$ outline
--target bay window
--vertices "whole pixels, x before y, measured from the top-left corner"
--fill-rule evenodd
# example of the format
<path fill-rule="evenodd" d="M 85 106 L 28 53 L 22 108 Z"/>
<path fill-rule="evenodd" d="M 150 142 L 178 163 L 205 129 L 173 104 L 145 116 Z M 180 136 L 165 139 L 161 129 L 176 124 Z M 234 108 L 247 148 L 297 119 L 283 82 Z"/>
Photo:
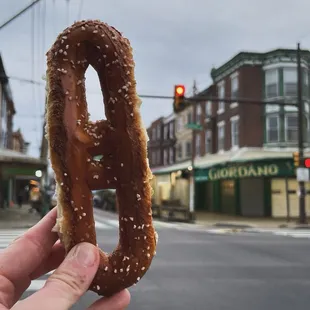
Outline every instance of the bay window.
<path fill-rule="evenodd" d="M 277 69 L 272 69 L 265 71 L 265 94 L 266 98 L 274 98 L 278 96 L 278 73 Z"/>
<path fill-rule="evenodd" d="M 279 133 L 280 129 L 279 122 L 279 116 L 277 115 L 271 115 L 266 117 L 266 138 L 267 142 L 272 143 L 279 142 Z"/>

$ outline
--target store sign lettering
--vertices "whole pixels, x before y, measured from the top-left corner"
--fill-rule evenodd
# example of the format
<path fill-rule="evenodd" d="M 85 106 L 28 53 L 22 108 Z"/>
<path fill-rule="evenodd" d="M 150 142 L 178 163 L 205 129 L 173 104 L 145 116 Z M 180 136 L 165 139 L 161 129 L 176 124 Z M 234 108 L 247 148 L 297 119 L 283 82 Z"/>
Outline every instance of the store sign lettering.
<path fill-rule="evenodd" d="M 209 180 L 213 180 L 233 178 L 256 177 L 260 177 L 277 176 L 279 173 L 279 167 L 275 164 L 268 164 L 270 165 L 253 166 L 255 165 L 246 166 L 230 167 L 218 169 L 214 168 L 209 169 L 208 178 Z"/>

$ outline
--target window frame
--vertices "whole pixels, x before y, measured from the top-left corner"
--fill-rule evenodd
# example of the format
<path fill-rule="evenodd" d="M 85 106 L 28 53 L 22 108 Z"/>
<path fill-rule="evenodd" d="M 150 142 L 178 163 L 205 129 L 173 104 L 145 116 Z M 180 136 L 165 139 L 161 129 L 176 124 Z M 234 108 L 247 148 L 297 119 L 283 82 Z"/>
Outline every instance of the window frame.
<path fill-rule="evenodd" d="M 224 121 L 217 123 L 217 152 L 223 152 L 225 149 L 225 123 Z M 222 144 L 222 148 L 220 148 L 220 129 L 224 130 L 223 131 Z"/>
<path fill-rule="evenodd" d="M 266 116 L 266 142 L 269 143 L 279 143 L 280 141 L 280 116 L 277 114 L 271 114 Z M 270 139 L 268 139 L 270 130 L 269 124 L 268 121 L 272 118 L 276 118 L 277 120 L 277 134 L 278 138 L 277 141 L 270 141 Z"/>
<path fill-rule="evenodd" d="M 225 98 L 225 82 L 223 81 L 221 82 L 217 85 L 218 89 L 218 98 L 221 99 Z M 217 114 L 221 114 L 224 113 L 225 109 L 225 102 L 223 101 L 218 101 L 218 105 Z M 223 95 L 222 93 L 223 91 Z"/>
<path fill-rule="evenodd" d="M 279 72 L 278 68 L 272 68 L 274 69 L 269 69 L 265 70 L 265 83 L 264 87 L 265 93 L 265 98 L 271 99 L 276 98 L 279 96 Z M 268 94 L 267 90 L 267 86 L 270 85 L 275 84 L 273 83 L 267 84 L 267 74 L 271 72 L 275 72 L 276 74 L 276 92 L 275 96 L 270 96 L 266 95 Z"/>
<path fill-rule="evenodd" d="M 236 149 L 239 148 L 240 144 L 240 119 L 239 115 L 237 115 L 230 118 L 231 128 L 231 147 L 232 149 Z M 236 124 L 237 125 L 237 129 L 235 133 L 233 129 L 233 128 Z M 238 143 L 233 143 L 236 142 L 236 141 L 233 140 L 237 140 L 237 142 Z M 237 137 L 236 135 L 237 132 Z"/>

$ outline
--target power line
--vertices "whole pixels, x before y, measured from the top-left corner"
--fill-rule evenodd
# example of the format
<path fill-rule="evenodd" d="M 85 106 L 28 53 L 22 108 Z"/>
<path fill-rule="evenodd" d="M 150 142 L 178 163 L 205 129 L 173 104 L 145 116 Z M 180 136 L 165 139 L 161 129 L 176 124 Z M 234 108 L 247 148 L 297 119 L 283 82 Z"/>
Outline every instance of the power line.
<path fill-rule="evenodd" d="M 17 18 L 23 14 L 31 8 L 40 1 L 42 0 L 34 0 L 33 2 L 22 10 L 18 12 L 18 13 L 13 16 L 8 20 L 0 26 L 0 30 L 2 29 L 13 21 Z"/>

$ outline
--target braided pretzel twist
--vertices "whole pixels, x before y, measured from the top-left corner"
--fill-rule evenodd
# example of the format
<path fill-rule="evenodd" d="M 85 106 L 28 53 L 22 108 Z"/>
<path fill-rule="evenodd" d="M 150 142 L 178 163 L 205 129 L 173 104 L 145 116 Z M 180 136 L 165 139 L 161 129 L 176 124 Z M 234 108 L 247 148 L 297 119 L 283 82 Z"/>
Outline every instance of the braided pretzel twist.
<path fill-rule="evenodd" d="M 103 296 L 109 296 L 138 282 L 150 267 L 155 252 L 157 237 L 152 221 L 150 180 L 152 176 L 147 159 L 147 135 L 142 123 L 139 111 L 140 101 L 137 95 L 134 73 L 134 63 L 130 43 L 114 28 L 102 22 L 93 20 L 77 22 L 62 32 L 47 54 L 47 72 L 48 94 L 46 120 L 46 128 L 50 157 L 57 184 L 58 216 L 55 228 L 58 232 L 67 253 L 72 247 L 81 242 L 97 244 L 92 205 L 92 190 L 110 188 L 116 189 L 119 213 L 119 242 L 115 250 L 109 255 L 100 250 L 100 267 L 89 289 Z M 104 97 L 104 106 L 107 119 L 95 122 L 89 121 L 85 91 L 85 72 L 89 64 L 97 71 Z M 101 160 L 93 160 L 96 155 L 103 155 Z"/>

